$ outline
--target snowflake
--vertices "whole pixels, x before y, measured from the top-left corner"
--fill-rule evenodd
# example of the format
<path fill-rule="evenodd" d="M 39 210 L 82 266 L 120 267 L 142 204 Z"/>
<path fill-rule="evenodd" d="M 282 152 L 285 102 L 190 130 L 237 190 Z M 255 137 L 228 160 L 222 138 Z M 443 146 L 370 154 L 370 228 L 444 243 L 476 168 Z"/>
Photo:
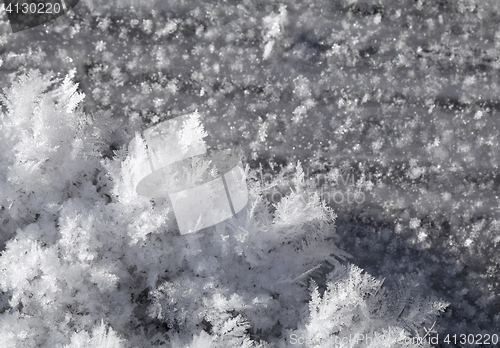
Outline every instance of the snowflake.
<path fill-rule="evenodd" d="M 106 46 L 106 43 L 103 41 L 101 40 L 96 43 L 95 42 L 95 47 L 97 51 L 101 52 L 105 50 Z"/>
<path fill-rule="evenodd" d="M 418 240 L 422 242 L 426 240 L 424 239 L 426 239 L 428 235 L 427 234 L 424 230 L 421 230 L 418 235 Z"/>
<path fill-rule="evenodd" d="M 106 17 L 99 22 L 98 27 L 100 29 L 103 31 L 106 31 L 108 29 L 111 22 L 111 20 L 110 19 Z"/>
<path fill-rule="evenodd" d="M 148 19 L 149 20 L 143 20 L 143 29 L 145 33 L 150 34 L 152 33 L 153 23 L 152 21 Z"/>
<path fill-rule="evenodd" d="M 451 194 L 449 192 L 445 192 L 441 194 L 443 201 L 447 201 L 451 199 Z"/>
<path fill-rule="evenodd" d="M 410 221 L 410 228 L 415 229 L 416 229 L 420 226 L 421 220 L 417 218 L 412 218 Z"/>
<path fill-rule="evenodd" d="M 476 79 L 474 76 L 469 76 L 467 77 L 466 77 L 464 81 L 464 85 L 467 87 L 468 86 L 473 85 Z"/>

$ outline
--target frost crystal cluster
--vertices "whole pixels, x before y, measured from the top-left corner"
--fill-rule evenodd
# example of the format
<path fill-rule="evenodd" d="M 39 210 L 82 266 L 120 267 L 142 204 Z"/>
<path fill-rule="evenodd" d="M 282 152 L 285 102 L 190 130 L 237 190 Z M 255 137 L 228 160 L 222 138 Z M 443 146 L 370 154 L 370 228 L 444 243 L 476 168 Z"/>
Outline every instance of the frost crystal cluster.
<path fill-rule="evenodd" d="M 80 0 L 69 14 L 37 27 L 10 34 L 7 15 L 0 18 L 0 347 L 335 347 L 412 347 L 433 345 L 429 338 L 466 335 L 500 335 L 500 275 L 499 144 L 500 8 L 497 0 L 368 0 L 266 1 Z M 206 146 L 214 150 L 237 149 L 243 154 L 242 166 L 248 187 L 248 203 L 235 217 L 195 233 L 182 235 L 170 198 L 137 195 L 137 179 L 150 164 L 136 165 L 146 144 L 136 134 L 197 110 L 207 135 Z M 188 170 L 169 173 L 177 184 L 192 186 L 221 174 L 206 161 L 190 161 Z M 205 131 L 194 121 L 181 129 L 178 147 L 163 145 L 175 155 L 188 151 L 193 139 L 204 138 Z M 444 344 L 451 347 L 478 346 L 458 339 Z"/>
<path fill-rule="evenodd" d="M 383 293 L 368 302 L 365 296 L 382 285 L 377 280 L 361 273 L 357 268 L 344 269 L 340 262 L 348 255 L 335 246 L 334 214 L 306 184 L 301 164 L 297 165 L 291 183 L 291 191 L 275 204 L 267 201 L 257 171 L 249 172 L 251 185 L 250 200 L 246 209 L 234 219 L 228 220 L 198 234 L 179 235 L 168 203 L 165 199 L 152 201 L 136 194 L 128 166 L 130 153 L 119 151 L 112 160 L 103 156 L 112 124 L 104 112 L 89 118 L 77 106 L 84 99 L 69 76 L 59 82 L 32 70 L 6 90 L 4 100 L 7 110 L 2 116 L 0 142 L 7 151 L 2 154 L 3 175 L 2 216 L 4 231 L 10 234 L 0 258 L 0 285 L 5 297 L 0 321 L 2 347 L 102 347 L 153 346 L 160 341 L 173 347 L 204 345 L 218 347 L 288 345 L 286 333 L 295 328 L 313 337 L 337 336 L 351 331 L 372 333 L 395 326 L 403 336 L 416 334 L 446 305 L 430 301 L 415 305 L 411 300 L 403 305 L 419 313 L 419 321 L 411 320 L 413 332 L 397 311 L 375 309 L 373 303 L 391 305 L 391 298 Z M 322 301 L 317 282 L 329 285 Z M 362 318 L 357 312 L 373 306 Z M 284 184 L 282 176 L 271 185 Z M 311 294 L 308 290 L 308 282 L 314 284 Z M 340 298 L 334 293 L 339 291 L 345 293 Z M 322 278 L 330 271 L 328 281 Z M 343 279 L 351 279 L 344 287 Z"/>

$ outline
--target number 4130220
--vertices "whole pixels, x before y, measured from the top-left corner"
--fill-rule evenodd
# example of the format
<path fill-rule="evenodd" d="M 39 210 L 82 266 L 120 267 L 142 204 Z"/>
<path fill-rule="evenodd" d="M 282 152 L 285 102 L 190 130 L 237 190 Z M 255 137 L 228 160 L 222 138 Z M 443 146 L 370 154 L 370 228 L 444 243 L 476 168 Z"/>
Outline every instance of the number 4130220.
<path fill-rule="evenodd" d="M 499 341 L 499 336 L 496 334 L 462 334 L 458 335 L 456 334 L 452 335 L 448 334 L 445 337 L 443 342 L 447 344 L 460 344 L 483 345 L 497 345 Z"/>
<path fill-rule="evenodd" d="M 20 14 L 20 13 L 25 14 L 46 14 L 44 13 L 57 14 L 63 10 L 58 2 L 52 3 L 48 2 L 48 3 L 39 2 L 41 3 L 25 3 L 18 4 L 20 3 L 11 4 L 13 3 L 8 3 L 8 5 L 4 7 L 6 12 L 10 14 L 13 12 Z"/>

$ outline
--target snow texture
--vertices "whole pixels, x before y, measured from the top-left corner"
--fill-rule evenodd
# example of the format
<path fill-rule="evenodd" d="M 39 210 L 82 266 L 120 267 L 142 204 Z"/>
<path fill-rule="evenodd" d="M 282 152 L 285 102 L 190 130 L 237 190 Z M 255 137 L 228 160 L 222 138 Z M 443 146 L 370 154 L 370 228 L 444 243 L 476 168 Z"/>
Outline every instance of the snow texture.
<path fill-rule="evenodd" d="M 489 336 L 493 347 L 500 333 L 500 291 L 499 134 L 500 8 L 497 0 L 377 0 L 259 1 L 81 0 L 71 13 L 39 27 L 12 33 L 4 10 L 0 21 L 0 347 L 351 347 L 474 347 L 474 342 L 460 343 L 460 335 Z M 197 111 L 201 117 L 180 135 L 186 146 L 203 135 L 209 148 L 241 151 L 249 193 L 249 204 L 234 218 L 190 235 L 181 235 L 169 197 L 150 199 L 137 194 L 136 185 L 148 163 L 136 163 L 146 145 L 138 134 L 162 122 Z M 364 339 L 354 343 L 341 341 L 350 335 Z"/>

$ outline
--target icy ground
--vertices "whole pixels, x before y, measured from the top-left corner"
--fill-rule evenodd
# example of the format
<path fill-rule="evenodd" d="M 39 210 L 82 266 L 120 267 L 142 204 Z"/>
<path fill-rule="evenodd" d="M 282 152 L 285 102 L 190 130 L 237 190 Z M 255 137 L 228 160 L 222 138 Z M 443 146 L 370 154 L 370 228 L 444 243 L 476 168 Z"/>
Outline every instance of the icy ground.
<path fill-rule="evenodd" d="M 352 261 L 372 274 L 396 282 L 399 274 L 419 272 L 427 289 L 451 304 L 440 323 L 446 333 L 498 333 L 500 326 L 500 252 L 500 214 L 498 208 L 499 173 L 500 75 L 500 2 L 495 0 L 383 1 L 330 0 L 318 1 L 157 1 L 147 4 L 131 1 L 118 3 L 87 0 L 75 7 L 75 16 L 61 18 L 53 25 L 0 37 L 0 82 L 4 88 L 21 72 L 33 67 L 62 77 L 72 69 L 86 95 L 85 108 L 88 113 L 107 109 L 121 125 L 109 150 L 110 155 L 129 141 L 134 130 L 197 108 L 204 116 L 212 146 L 241 148 L 251 166 L 263 165 L 263 173 L 275 173 L 269 160 L 280 167 L 300 159 L 313 185 L 334 195 L 332 205 L 338 215 L 339 246 L 353 255 Z M 346 199 L 349 193 L 359 201 Z M 2 31 L 7 32 L 5 18 Z"/>

